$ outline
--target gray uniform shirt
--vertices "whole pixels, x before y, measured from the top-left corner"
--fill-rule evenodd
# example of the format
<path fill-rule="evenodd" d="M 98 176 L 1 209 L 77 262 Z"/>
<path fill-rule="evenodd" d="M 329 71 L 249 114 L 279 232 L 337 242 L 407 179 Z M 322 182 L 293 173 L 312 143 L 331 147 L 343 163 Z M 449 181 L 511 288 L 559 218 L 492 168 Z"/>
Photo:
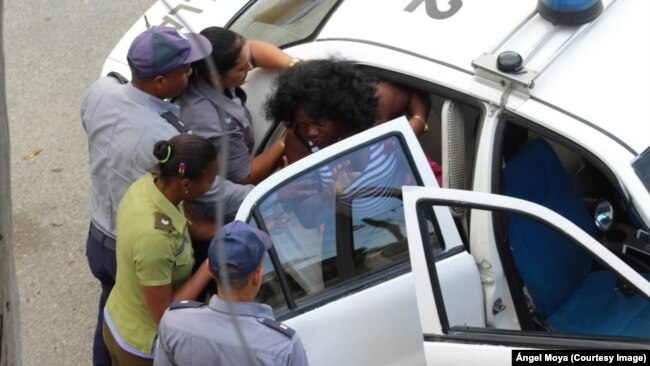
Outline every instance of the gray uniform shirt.
<path fill-rule="evenodd" d="M 81 119 L 88 136 L 90 172 L 92 184 L 90 205 L 91 221 L 104 233 L 114 238 L 116 211 L 120 201 L 130 184 L 139 178 L 157 164 L 157 160 L 153 153 L 154 144 L 160 140 L 167 140 L 180 132 L 162 117 L 161 113 L 169 111 L 178 116 L 179 107 L 140 90 L 129 84 L 122 84 L 114 77 L 104 77 L 95 82 L 89 89 L 81 105 Z M 252 186 L 243 186 L 217 179 L 211 190 L 206 196 L 207 202 L 215 202 L 222 188 L 224 190 L 226 215 L 233 215 Z"/>
<path fill-rule="evenodd" d="M 176 103 L 181 106 L 181 120 L 198 135 L 209 139 L 219 149 L 223 137 L 228 136 L 228 169 L 227 179 L 237 183 L 250 174 L 251 154 L 255 141 L 250 112 L 245 106 L 242 100 L 233 94 L 233 99 L 229 98 L 199 77 L 195 77 L 190 83 L 188 87 L 178 99 Z M 223 116 L 227 129 L 226 133 L 222 129 L 219 112 Z"/>
<path fill-rule="evenodd" d="M 191 366 L 206 365 L 248 365 L 248 359 L 235 330 L 232 317 L 228 311 L 227 302 L 214 295 L 207 306 L 184 308 L 166 311 L 160 323 L 158 334 L 158 345 L 155 351 L 154 365 L 160 366 L 175 365 Z M 231 302 L 240 327 L 250 349 L 261 365 L 308 365 L 304 348 L 300 339 L 293 331 L 275 320 L 270 306 L 253 302 Z"/>

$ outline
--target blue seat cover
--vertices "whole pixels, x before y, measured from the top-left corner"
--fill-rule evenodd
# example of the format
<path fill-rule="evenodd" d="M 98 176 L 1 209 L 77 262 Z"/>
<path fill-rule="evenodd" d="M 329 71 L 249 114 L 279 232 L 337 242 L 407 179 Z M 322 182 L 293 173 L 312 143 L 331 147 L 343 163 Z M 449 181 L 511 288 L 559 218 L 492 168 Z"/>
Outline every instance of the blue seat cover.
<path fill-rule="evenodd" d="M 515 215 L 509 215 L 508 220 L 509 243 L 515 265 L 535 305 L 535 311 L 540 320 L 556 331 L 570 333 L 650 337 L 650 303 L 639 295 L 627 296 L 618 289 L 616 277 L 609 271 L 592 271 L 593 260 L 585 251 L 566 237 L 538 222 Z M 505 194 L 539 204 L 557 212 L 594 237 L 595 229 L 591 216 L 575 190 L 555 152 L 545 140 L 535 139 L 526 144 L 504 168 Z"/>

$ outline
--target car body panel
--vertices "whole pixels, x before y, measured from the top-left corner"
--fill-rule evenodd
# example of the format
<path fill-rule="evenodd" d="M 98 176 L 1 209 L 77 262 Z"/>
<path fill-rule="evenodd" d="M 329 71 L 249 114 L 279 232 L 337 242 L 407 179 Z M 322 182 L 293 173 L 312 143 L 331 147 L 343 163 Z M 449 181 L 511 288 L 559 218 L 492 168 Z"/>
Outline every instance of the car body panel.
<path fill-rule="evenodd" d="M 324 305 L 318 308 L 284 321 L 299 334 L 306 350 L 310 365 L 314 366 L 321 365 L 421 365 L 425 363 L 419 326 L 419 320 L 412 277 L 409 273 L 368 288 Z M 359 347 L 359 340 L 364 343 L 375 347 Z"/>
<path fill-rule="evenodd" d="M 487 2 L 478 0 L 463 1 L 458 9 L 459 0 L 447 3 L 442 1 L 386 1 L 374 3 L 361 0 L 344 1 L 319 34 L 316 40 L 341 39 L 353 40 L 358 43 L 368 43 L 405 51 L 441 63 L 454 66 L 472 73 L 471 61 L 481 53 L 487 51 L 495 45 L 498 39 L 509 33 L 518 23 L 532 12 L 535 4 L 533 0 L 515 1 L 500 0 Z M 440 9 L 439 20 L 431 16 L 431 7 L 437 5 Z M 372 6 L 371 16 L 367 18 L 359 16 L 369 11 Z M 472 33 L 472 29 L 481 31 Z"/>
<path fill-rule="evenodd" d="M 571 114 L 608 132 L 633 149 L 637 155 L 649 147 L 650 126 L 640 120 L 641 107 L 650 97 L 650 70 L 646 65 L 650 55 L 650 46 L 638 36 L 650 33 L 650 24 L 645 20 L 645 16 L 650 13 L 650 3 L 642 0 L 616 1 L 588 31 L 580 37 L 541 75 L 531 94 L 548 105 Z M 595 106 L 614 106 L 605 108 Z"/>
<path fill-rule="evenodd" d="M 500 366 L 509 365 L 511 360 L 511 350 L 506 347 L 490 345 L 483 345 L 480 352 L 476 352 L 476 346 L 472 344 L 466 344 L 438 342 L 435 344 L 431 342 L 424 342 L 424 349 L 427 366 L 454 366 L 471 365 Z"/>

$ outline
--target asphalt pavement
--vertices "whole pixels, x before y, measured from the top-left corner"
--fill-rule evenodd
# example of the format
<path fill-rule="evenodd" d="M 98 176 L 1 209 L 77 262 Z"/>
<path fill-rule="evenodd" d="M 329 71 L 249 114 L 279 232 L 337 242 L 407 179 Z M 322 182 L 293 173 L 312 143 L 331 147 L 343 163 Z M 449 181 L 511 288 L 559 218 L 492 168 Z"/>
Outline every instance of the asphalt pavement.
<path fill-rule="evenodd" d="M 99 285 L 88 269 L 85 254 L 85 243 L 89 221 L 87 210 L 89 191 L 88 158 L 86 137 L 79 118 L 79 107 L 86 89 L 99 76 L 104 60 L 121 37 L 155 0 L 115 0 L 107 1 L 75 0 L 44 1 L 26 0 L 4 0 L 4 43 L 8 110 L 10 122 L 14 249 L 20 299 L 21 344 L 23 365 L 90 365 L 92 358 L 92 339 L 96 320 Z"/>

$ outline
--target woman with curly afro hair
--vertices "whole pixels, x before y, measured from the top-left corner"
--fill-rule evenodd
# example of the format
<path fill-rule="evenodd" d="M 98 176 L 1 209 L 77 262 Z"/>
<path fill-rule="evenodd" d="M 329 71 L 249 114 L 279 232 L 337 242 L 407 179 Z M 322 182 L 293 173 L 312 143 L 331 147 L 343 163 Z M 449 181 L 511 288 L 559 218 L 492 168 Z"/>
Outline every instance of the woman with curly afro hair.
<path fill-rule="evenodd" d="M 355 62 L 330 58 L 302 62 L 281 72 L 274 84 L 273 91 L 265 106 L 267 119 L 277 123 L 283 122 L 287 127 L 285 154 L 287 163 L 291 163 L 311 153 L 373 126 L 393 119 L 401 115 L 408 114 L 413 131 L 419 135 L 427 130 L 426 122 L 430 106 L 428 98 L 422 93 L 410 90 L 385 81 L 379 81 L 366 74 Z"/>

